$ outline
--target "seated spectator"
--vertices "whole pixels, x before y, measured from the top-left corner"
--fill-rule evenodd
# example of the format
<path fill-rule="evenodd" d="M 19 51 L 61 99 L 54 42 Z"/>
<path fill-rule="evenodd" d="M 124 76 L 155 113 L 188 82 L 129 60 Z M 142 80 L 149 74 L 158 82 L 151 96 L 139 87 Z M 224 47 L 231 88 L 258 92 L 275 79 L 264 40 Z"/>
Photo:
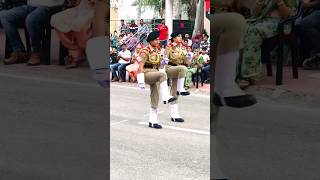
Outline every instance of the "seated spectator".
<path fill-rule="evenodd" d="M 198 30 L 196 34 L 192 39 L 192 41 L 194 44 L 197 38 L 199 42 L 201 42 L 203 37 L 203 36 L 200 30 L 199 31 Z"/>
<path fill-rule="evenodd" d="M 202 40 L 200 44 L 200 49 L 206 48 L 207 49 L 207 53 L 208 53 L 210 49 L 209 50 L 210 46 L 210 42 L 208 41 L 209 37 L 209 36 L 205 34 L 203 38 L 203 42 Z"/>
<path fill-rule="evenodd" d="M 117 31 L 114 31 L 114 33 L 111 38 L 111 47 L 113 48 L 117 48 L 118 42 L 118 35 Z"/>
<path fill-rule="evenodd" d="M 139 54 L 142 48 L 142 47 L 139 43 L 136 48 L 134 54 L 132 56 L 131 64 L 127 66 L 126 65 L 126 70 L 127 70 L 132 82 L 136 82 L 137 80 L 137 73 L 139 66 L 139 62 L 138 60 Z"/>
<path fill-rule="evenodd" d="M 27 5 L 23 5 L 7 10 L 2 10 L 0 13 L 0 21 L 13 52 L 11 53 L 9 58 L 4 60 L 5 65 L 6 64 L 24 63 L 26 62 L 30 65 L 40 65 L 41 36 L 44 32 L 45 25 L 49 20 L 49 11 L 48 7 L 51 7 L 64 4 L 64 0 L 28 0 Z M 26 28 L 29 33 L 31 41 L 31 56 L 26 53 L 26 49 L 24 45 L 18 32 L 18 28 L 20 24 L 25 24 Z"/>
<path fill-rule="evenodd" d="M 187 40 L 188 42 L 188 46 L 191 47 L 192 45 L 192 40 L 190 39 L 190 35 L 189 34 L 185 34 L 185 36 L 184 40 Z"/>
<path fill-rule="evenodd" d="M 206 80 L 209 81 L 210 81 L 210 58 L 208 54 L 207 55 L 207 50 L 208 49 L 204 48 L 201 50 L 201 54 L 199 56 L 199 64 L 203 65 L 202 70 L 205 74 L 206 76 Z"/>
<path fill-rule="evenodd" d="M 198 68 L 198 64 L 199 52 L 197 49 L 192 52 L 191 47 L 188 47 L 187 60 L 188 65 L 187 68 L 188 68 L 186 76 L 185 85 L 186 88 L 190 88 L 192 85 L 192 75 L 196 73 Z"/>
<path fill-rule="evenodd" d="M 118 62 L 117 59 L 117 50 L 118 49 L 114 48 L 109 47 L 111 48 L 110 55 L 110 64 L 114 64 Z"/>
<path fill-rule="evenodd" d="M 121 47 L 124 42 L 123 37 L 123 36 L 121 33 L 118 38 L 117 49 L 117 51 L 121 51 Z"/>
<path fill-rule="evenodd" d="M 125 75 L 126 69 L 125 71 L 126 66 L 130 63 L 131 58 L 131 54 L 129 50 L 127 50 L 127 48 L 126 44 L 122 44 L 121 48 L 123 49 L 119 52 L 117 57 L 118 63 L 117 63 L 110 65 L 110 68 L 112 72 L 112 82 L 118 81 L 120 82 L 124 82 L 125 80 Z M 118 74 L 117 76 L 117 72 L 118 70 Z"/>
<path fill-rule="evenodd" d="M 92 23 L 92 20 L 94 16 L 94 1 L 90 0 L 78 0 L 75 7 L 67 9 L 52 16 L 51 20 L 51 24 L 54 28 L 62 44 L 67 48 L 69 52 L 69 56 L 65 59 L 68 64 L 65 68 L 75 68 L 79 66 L 83 62 L 84 62 L 86 57 L 85 52 L 86 42 L 90 39 L 92 35 L 92 31 L 91 27 Z"/>
<path fill-rule="evenodd" d="M 184 40 L 182 43 L 185 48 L 187 49 L 189 47 L 188 44 L 188 40 Z"/>
<path fill-rule="evenodd" d="M 254 13 L 254 17 L 247 20 L 247 28 L 246 33 L 244 39 L 244 48 L 242 60 L 240 68 L 240 74 L 237 76 L 240 77 L 240 87 L 245 88 L 253 84 L 261 78 L 261 49 L 260 47 L 265 39 L 273 37 L 277 34 L 277 30 L 278 24 L 282 19 L 290 16 L 296 13 L 296 9 L 298 5 L 298 1 L 294 0 L 257 0 L 253 13 Z"/>
<path fill-rule="evenodd" d="M 198 37 L 195 37 L 194 41 L 192 45 L 192 49 L 200 49 L 200 43 L 201 43 Z"/>
<path fill-rule="evenodd" d="M 311 49 L 312 49 L 311 53 L 311 57 L 306 59 L 303 63 L 303 67 L 306 69 L 320 69 L 320 47 L 319 43 L 320 39 L 320 0 L 316 0 L 308 2 L 304 2 L 303 1 L 305 10 L 311 11 L 311 13 L 307 15 L 302 18 L 297 20 L 296 25 L 301 37 L 305 38 L 308 43 L 310 42 Z"/>

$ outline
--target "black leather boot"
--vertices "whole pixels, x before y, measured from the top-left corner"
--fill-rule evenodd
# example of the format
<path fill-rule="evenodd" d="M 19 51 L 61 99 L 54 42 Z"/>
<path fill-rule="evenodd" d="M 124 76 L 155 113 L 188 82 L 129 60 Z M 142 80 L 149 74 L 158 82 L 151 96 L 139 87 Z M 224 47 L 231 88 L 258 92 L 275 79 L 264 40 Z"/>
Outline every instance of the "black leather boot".
<path fill-rule="evenodd" d="M 177 95 L 187 96 L 191 94 L 190 93 L 189 91 L 179 92 L 177 90 Z"/>
<path fill-rule="evenodd" d="M 165 101 L 162 102 L 165 104 L 170 103 L 176 101 L 178 99 L 175 97 L 170 98 L 169 100 Z"/>
<path fill-rule="evenodd" d="M 224 97 L 224 104 L 222 101 L 221 97 L 217 94 L 215 92 L 213 99 L 213 103 L 218 106 L 222 106 L 224 105 L 235 108 L 242 108 L 251 106 L 257 103 L 256 97 L 254 95 L 250 95 L 250 94 L 236 96 Z"/>

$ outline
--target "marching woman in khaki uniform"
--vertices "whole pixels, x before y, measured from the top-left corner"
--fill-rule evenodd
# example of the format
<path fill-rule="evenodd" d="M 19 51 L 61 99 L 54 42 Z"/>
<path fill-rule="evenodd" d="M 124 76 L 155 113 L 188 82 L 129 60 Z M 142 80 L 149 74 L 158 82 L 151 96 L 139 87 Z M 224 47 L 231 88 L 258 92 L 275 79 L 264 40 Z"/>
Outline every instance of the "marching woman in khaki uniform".
<path fill-rule="evenodd" d="M 187 60 L 187 50 L 183 44 L 182 38 L 180 33 L 179 32 L 175 32 L 170 35 L 173 41 L 173 42 L 167 45 L 166 50 L 166 55 L 169 61 L 167 67 L 166 65 L 165 70 L 169 79 L 171 79 L 172 84 L 171 85 L 171 95 L 177 98 L 178 98 L 179 95 L 186 96 L 190 94 L 190 92 L 186 91 L 184 87 L 184 82 L 186 77 L 187 71 L 187 66 L 186 68 Z M 178 122 L 184 122 L 184 120 L 179 114 L 177 101 L 174 101 L 176 102 L 170 104 L 170 111 L 171 121 Z"/>
<path fill-rule="evenodd" d="M 177 98 L 170 95 L 168 86 L 167 81 L 167 76 L 165 72 L 160 72 L 159 69 L 160 68 L 162 59 L 160 51 L 160 42 L 158 38 L 160 33 L 157 31 L 150 33 L 147 38 L 148 46 L 141 50 L 140 54 L 138 58 L 139 64 L 138 72 L 137 76 L 138 86 L 143 89 L 145 88 L 145 84 L 149 84 L 151 93 L 150 92 L 150 97 L 151 105 L 149 117 L 149 127 L 159 129 L 163 128 L 158 121 L 158 114 L 159 94 L 164 104 L 175 102 Z"/>

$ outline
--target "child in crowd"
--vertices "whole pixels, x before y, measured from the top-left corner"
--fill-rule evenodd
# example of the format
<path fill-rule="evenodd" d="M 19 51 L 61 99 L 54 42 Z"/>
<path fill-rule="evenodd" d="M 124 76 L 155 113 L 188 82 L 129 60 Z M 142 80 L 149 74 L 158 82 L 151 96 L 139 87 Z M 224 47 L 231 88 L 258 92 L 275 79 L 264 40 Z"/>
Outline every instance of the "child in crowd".
<path fill-rule="evenodd" d="M 196 73 L 198 69 L 201 65 L 198 60 L 199 60 L 199 50 L 197 49 L 195 49 L 193 53 L 191 47 L 188 47 L 187 59 L 188 61 L 188 68 L 186 76 L 185 85 L 186 88 L 190 88 L 192 85 L 192 75 Z"/>

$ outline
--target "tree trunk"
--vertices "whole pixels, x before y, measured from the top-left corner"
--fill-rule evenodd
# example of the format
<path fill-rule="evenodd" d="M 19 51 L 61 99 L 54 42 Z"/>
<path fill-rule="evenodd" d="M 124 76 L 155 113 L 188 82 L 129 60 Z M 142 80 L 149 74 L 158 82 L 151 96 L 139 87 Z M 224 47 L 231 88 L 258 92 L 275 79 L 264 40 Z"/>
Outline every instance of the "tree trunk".
<path fill-rule="evenodd" d="M 175 11 L 173 12 L 176 12 L 175 17 L 175 19 L 181 19 L 181 13 L 182 15 L 181 8 L 182 10 L 181 4 L 181 0 L 172 0 L 176 3 L 174 3 L 175 5 L 174 9 L 175 7 Z"/>
<path fill-rule="evenodd" d="M 195 19 L 196 15 L 197 4 L 197 0 L 191 0 L 188 6 L 189 6 L 188 9 L 189 20 L 190 19 Z"/>
<path fill-rule="evenodd" d="M 142 7 L 142 1 L 140 0 L 138 0 L 138 5 L 137 9 L 138 7 L 137 14 L 138 19 L 141 19 Z"/>
<path fill-rule="evenodd" d="M 197 8 L 196 13 L 195 23 L 193 32 L 193 36 L 195 36 L 198 31 L 201 31 L 202 32 L 204 28 L 204 0 L 199 0 L 197 4 Z"/>

